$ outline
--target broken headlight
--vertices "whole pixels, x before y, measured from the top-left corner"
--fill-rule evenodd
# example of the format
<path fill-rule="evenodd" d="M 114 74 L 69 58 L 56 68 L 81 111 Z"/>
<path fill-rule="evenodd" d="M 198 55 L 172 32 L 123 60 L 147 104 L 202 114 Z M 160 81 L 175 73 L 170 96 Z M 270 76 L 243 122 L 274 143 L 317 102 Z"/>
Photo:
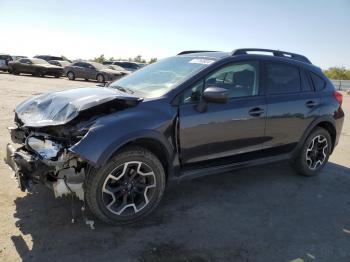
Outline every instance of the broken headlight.
<path fill-rule="evenodd" d="M 27 138 L 26 143 L 30 148 L 32 150 L 39 154 L 42 157 L 46 159 L 50 159 L 56 157 L 57 157 L 58 154 L 62 147 L 61 145 L 54 141 L 47 139 L 35 137 L 32 136 Z"/>

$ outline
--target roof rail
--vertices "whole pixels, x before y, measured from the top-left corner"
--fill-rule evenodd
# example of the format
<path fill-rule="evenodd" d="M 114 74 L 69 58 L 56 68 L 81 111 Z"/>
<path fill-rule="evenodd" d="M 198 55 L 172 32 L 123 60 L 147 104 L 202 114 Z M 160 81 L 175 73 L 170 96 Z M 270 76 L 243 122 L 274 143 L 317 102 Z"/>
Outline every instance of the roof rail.
<path fill-rule="evenodd" d="M 312 64 L 308 58 L 302 55 L 297 54 L 283 51 L 279 50 L 264 49 L 254 48 L 244 48 L 240 49 L 236 49 L 232 52 L 232 56 L 237 55 L 249 54 L 246 52 L 263 52 L 272 53 L 274 56 L 287 58 L 292 59 L 310 64 Z"/>
<path fill-rule="evenodd" d="M 195 53 L 210 52 L 218 52 L 216 51 L 201 50 L 186 50 L 188 51 L 183 51 L 177 54 L 177 55 L 181 55 Z"/>

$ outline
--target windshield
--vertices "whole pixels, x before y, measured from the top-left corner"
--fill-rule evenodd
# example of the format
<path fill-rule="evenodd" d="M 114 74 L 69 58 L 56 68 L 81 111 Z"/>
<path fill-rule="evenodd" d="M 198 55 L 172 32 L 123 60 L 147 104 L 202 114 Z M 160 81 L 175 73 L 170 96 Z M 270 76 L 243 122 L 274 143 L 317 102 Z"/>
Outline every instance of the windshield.
<path fill-rule="evenodd" d="M 215 61 L 213 58 L 201 58 L 176 56 L 164 59 L 143 68 L 128 76 L 122 78 L 112 83 L 110 87 L 127 89 L 138 92 L 144 93 L 144 97 L 155 97 L 162 96 L 188 77 L 199 71 Z"/>
<path fill-rule="evenodd" d="M 106 66 L 110 69 L 121 71 L 125 71 L 125 69 L 117 65 L 108 65 Z"/>
<path fill-rule="evenodd" d="M 95 68 L 99 70 L 105 69 L 109 68 L 107 66 L 99 63 L 93 62 L 88 62 L 95 67 Z"/>
<path fill-rule="evenodd" d="M 31 63 L 36 64 L 48 64 L 48 62 L 42 59 L 34 58 L 30 60 L 33 62 Z"/>

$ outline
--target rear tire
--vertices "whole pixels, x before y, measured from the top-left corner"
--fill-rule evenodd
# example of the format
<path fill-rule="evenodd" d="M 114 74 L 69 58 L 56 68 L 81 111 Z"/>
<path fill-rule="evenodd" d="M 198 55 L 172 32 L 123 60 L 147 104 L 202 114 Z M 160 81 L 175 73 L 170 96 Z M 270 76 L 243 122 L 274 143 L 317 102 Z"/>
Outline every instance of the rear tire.
<path fill-rule="evenodd" d="M 133 223 L 143 218 L 152 212 L 158 205 L 163 195 L 166 179 L 164 169 L 158 158 L 148 150 L 141 147 L 133 146 L 126 148 L 110 159 L 106 165 L 98 169 L 92 169 L 88 172 L 85 183 L 85 200 L 91 212 L 103 222 L 114 225 L 119 225 Z"/>
<path fill-rule="evenodd" d="M 67 73 L 67 78 L 70 80 L 75 80 L 75 76 L 74 72 L 70 71 L 68 72 Z"/>
<path fill-rule="evenodd" d="M 304 144 L 299 153 L 298 157 L 292 161 L 292 165 L 299 174 L 306 176 L 314 176 L 318 174 L 323 168 L 327 162 L 329 158 L 332 148 L 332 141 L 329 132 L 322 128 L 318 127 L 311 132 L 311 133 L 307 138 Z"/>

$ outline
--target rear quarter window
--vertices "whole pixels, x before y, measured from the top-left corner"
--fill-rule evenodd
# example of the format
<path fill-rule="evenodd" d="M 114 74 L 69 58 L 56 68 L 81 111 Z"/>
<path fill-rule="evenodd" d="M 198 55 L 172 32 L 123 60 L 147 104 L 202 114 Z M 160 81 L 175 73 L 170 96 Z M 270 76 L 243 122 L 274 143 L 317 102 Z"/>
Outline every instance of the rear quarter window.
<path fill-rule="evenodd" d="M 324 89 L 325 89 L 326 83 L 321 77 L 311 72 L 310 73 L 310 74 L 314 87 L 316 91 L 320 91 Z"/>
<path fill-rule="evenodd" d="M 300 71 L 301 81 L 302 91 L 305 92 L 309 92 L 314 91 L 313 83 L 312 82 L 311 78 L 308 73 L 306 73 L 302 68 Z"/>

